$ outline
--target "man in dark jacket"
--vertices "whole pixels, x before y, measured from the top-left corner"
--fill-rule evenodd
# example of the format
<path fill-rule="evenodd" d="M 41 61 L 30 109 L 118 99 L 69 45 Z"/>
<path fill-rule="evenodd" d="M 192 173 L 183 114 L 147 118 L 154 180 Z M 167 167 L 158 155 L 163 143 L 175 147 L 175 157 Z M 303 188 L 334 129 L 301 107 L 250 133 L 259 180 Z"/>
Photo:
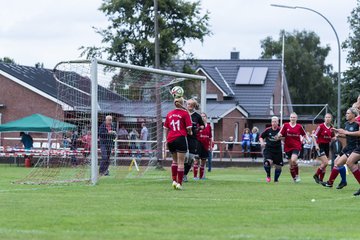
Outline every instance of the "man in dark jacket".
<path fill-rule="evenodd" d="M 108 170 L 110 163 L 110 157 L 112 150 L 114 147 L 114 141 L 116 137 L 116 129 L 113 123 L 112 122 L 112 116 L 108 115 L 109 116 L 106 116 L 105 122 L 100 125 L 99 130 L 99 137 L 101 153 L 102 158 L 100 162 L 100 166 L 99 173 L 101 176 L 104 175 L 109 175 L 109 170 Z"/>

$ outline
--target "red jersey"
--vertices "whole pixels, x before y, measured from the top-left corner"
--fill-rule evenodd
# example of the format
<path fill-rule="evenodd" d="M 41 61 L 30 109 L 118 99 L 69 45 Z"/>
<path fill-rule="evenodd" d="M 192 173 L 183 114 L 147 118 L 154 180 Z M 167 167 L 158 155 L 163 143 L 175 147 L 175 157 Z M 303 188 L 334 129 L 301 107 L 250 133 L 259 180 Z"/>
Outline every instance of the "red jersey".
<path fill-rule="evenodd" d="M 304 136 L 306 135 L 305 131 L 301 125 L 300 124 L 296 124 L 293 128 L 290 124 L 291 123 L 285 123 L 280 131 L 280 134 L 284 137 L 285 137 L 284 151 L 287 152 L 294 150 L 298 150 L 301 151 L 302 145 L 301 141 L 300 140 L 300 136 Z"/>
<path fill-rule="evenodd" d="M 360 125 L 360 115 L 355 118 L 358 124 L 359 123 Z"/>
<path fill-rule="evenodd" d="M 198 140 L 203 146 L 206 150 L 210 149 L 210 141 L 212 138 L 212 133 L 210 123 L 207 123 L 206 127 L 203 129 L 198 131 L 197 138 Z"/>
<path fill-rule="evenodd" d="M 168 129 L 167 142 L 169 143 L 173 141 L 177 138 L 181 136 L 187 136 L 187 128 L 191 128 L 192 124 L 191 119 L 189 114 L 186 110 L 182 109 L 174 109 L 168 113 L 165 120 L 164 127 Z"/>
<path fill-rule="evenodd" d="M 328 127 L 324 124 L 326 123 L 319 124 L 314 134 L 316 137 L 318 145 L 319 144 L 328 144 L 330 143 L 332 138 L 334 135 L 334 134 L 331 130 L 332 126 Z"/>

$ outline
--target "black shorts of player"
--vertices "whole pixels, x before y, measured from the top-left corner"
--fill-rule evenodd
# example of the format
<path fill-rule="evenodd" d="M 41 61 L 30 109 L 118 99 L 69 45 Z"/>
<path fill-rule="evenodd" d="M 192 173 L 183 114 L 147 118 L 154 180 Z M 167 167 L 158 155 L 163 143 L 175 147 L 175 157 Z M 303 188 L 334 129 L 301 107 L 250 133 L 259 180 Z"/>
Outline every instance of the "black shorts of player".
<path fill-rule="evenodd" d="M 326 156 L 328 159 L 329 157 L 329 144 L 324 143 L 320 143 L 322 144 L 319 144 L 319 151 L 316 151 L 316 153 L 317 157 Z"/>
<path fill-rule="evenodd" d="M 265 148 L 263 152 L 264 160 L 272 160 L 275 165 L 283 166 L 283 155 L 282 151 L 272 151 Z"/>
<path fill-rule="evenodd" d="M 356 147 L 358 148 L 354 149 L 353 153 L 360 154 L 360 147 Z"/>
<path fill-rule="evenodd" d="M 199 143 L 200 147 L 198 148 L 200 149 L 199 154 L 199 158 L 202 159 L 207 159 L 209 156 L 209 151 L 206 149 L 204 147 L 201 143 Z"/>
<path fill-rule="evenodd" d="M 188 145 L 189 153 L 197 155 L 199 152 L 199 145 L 200 145 L 197 139 L 192 137 L 187 136 L 189 137 L 187 137 Z"/>
<path fill-rule="evenodd" d="M 345 146 L 342 150 L 340 154 L 339 155 L 339 156 L 346 155 L 346 157 L 349 157 L 352 152 L 357 148 L 355 147 L 353 147 Z"/>
<path fill-rule="evenodd" d="M 299 156 L 300 152 L 299 150 L 290 150 L 292 151 L 285 152 L 286 159 L 289 159 L 287 160 L 291 159 L 292 154 L 293 155 L 295 155 Z"/>
<path fill-rule="evenodd" d="M 182 153 L 186 153 L 188 149 L 187 144 L 187 142 L 185 136 L 181 136 L 177 138 L 174 141 L 167 144 L 168 146 L 168 148 L 171 153 L 175 153 L 177 152 Z"/>

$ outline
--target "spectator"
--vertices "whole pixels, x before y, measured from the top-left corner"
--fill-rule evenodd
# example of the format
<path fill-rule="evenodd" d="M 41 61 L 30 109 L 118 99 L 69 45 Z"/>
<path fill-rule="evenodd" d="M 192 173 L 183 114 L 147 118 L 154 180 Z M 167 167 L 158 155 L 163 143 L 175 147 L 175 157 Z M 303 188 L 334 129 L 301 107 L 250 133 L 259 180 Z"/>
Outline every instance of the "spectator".
<path fill-rule="evenodd" d="M 252 160 L 255 161 L 257 159 L 258 153 L 259 151 L 260 153 L 261 146 L 260 148 L 259 137 L 260 137 L 259 133 L 259 129 L 257 127 L 253 127 L 252 130 L 251 139 L 251 143 L 250 148 Z"/>
<path fill-rule="evenodd" d="M 91 132 L 89 129 L 86 134 L 82 136 L 81 141 L 83 145 L 84 149 L 84 151 L 83 155 L 86 157 L 90 155 L 91 145 Z"/>
<path fill-rule="evenodd" d="M 246 152 L 250 153 L 250 146 L 251 136 L 249 128 L 245 128 L 242 136 L 242 151 L 243 153 Z M 245 154 L 244 155 L 245 157 Z"/>
<path fill-rule="evenodd" d="M 303 138 L 303 160 L 310 160 L 311 158 L 311 154 L 313 146 L 313 140 L 309 132 L 306 132 L 307 137 L 308 141 L 306 141 L 306 138 Z"/>
<path fill-rule="evenodd" d="M 112 150 L 114 146 L 114 138 L 115 140 L 117 133 L 116 135 L 115 127 L 113 124 L 112 120 L 112 116 L 108 115 L 109 116 L 106 116 L 105 122 L 102 123 L 99 128 L 99 136 L 100 146 L 102 158 L 100 162 L 99 174 L 102 176 L 104 175 L 107 176 L 109 175 L 109 170 L 108 170 L 110 163 L 110 157 Z"/>
<path fill-rule="evenodd" d="M 129 139 L 129 134 L 127 130 L 125 129 L 124 125 L 121 125 L 120 129 L 118 131 L 117 136 L 118 134 L 118 139 L 122 141 L 119 142 L 119 149 L 125 149 L 129 148 L 127 146 L 127 142 L 124 141 Z"/>
<path fill-rule="evenodd" d="M 133 128 L 129 135 L 130 143 L 130 149 L 137 149 L 137 144 L 136 142 L 139 138 L 139 134 L 135 128 Z"/>
<path fill-rule="evenodd" d="M 230 159 L 231 162 L 232 160 L 232 153 L 234 145 L 234 140 L 233 136 L 230 136 L 228 140 L 228 143 L 226 145 L 226 152 L 228 156 Z"/>
<path fill-rule="evenodd" d="M 27 150 L 31 150 L 29 149 L 33 148 L 33 140 L 30 134 L 27 134 L 23 132 L 20 132 L 20 134 L 21 140 L 20 140 L 23 145 L 26 151 Z"/>
<path fill-rule="evenodd" d="M 141 149 L 143 150 L 147 150 L 148 148 L 148 142 L 147 144 L 148 138 L 148 130 L 145 123 L 142 123 L 142 127 L 140 135 L 140 140 L 142 140 L 141 145 Z"/>

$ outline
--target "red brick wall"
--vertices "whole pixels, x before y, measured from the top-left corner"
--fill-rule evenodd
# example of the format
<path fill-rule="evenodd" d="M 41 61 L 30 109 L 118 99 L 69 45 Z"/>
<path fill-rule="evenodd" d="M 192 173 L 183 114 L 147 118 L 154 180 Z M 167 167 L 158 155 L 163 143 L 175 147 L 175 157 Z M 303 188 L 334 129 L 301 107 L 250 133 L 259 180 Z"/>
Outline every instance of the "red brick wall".
<path fill-rule="evenodd" d="M 39 113 L 49 117 L 56 118 L 56 116 L 63 116 L 63 111 L 59 108 L 60 111 L 57 115 L 57 103 L 54 102 L 18 84 L 13 81 L 8 79 L 1 75 L 0 76 L 0 103 L 5 105 L 5 108 L 0 108 L 0 112 L 2 115 L 2 124 L 11 121 L 28 116 L 32 114 Z M 20 133 L 2 133 L 0 137 L 18 137 Z M 42 136 L 42 134 L 31 134 L 37 137 Z M 0 144 L 7 144 L 4 142 L 0 142 Z"/>
<path fill-rule="evenodd" d="M 241 139 L 242 133 L 244 129 L 248 123 L 246 118 L 236 109 L 235 109 L 224 117 L 225 118 L 220 119 L 218 123 L 214 124 L 214 141 L 228 141 L 229 137 L 233 136 L 235 140 L 235 127 L 237 123 L 238 125 L 238 141 L 242 140 Z M 239 145 L 235 145 L 233 151 L 241 151 L 241 147 Z M 235 154 L 234 157 L 236 157 Z"/>

